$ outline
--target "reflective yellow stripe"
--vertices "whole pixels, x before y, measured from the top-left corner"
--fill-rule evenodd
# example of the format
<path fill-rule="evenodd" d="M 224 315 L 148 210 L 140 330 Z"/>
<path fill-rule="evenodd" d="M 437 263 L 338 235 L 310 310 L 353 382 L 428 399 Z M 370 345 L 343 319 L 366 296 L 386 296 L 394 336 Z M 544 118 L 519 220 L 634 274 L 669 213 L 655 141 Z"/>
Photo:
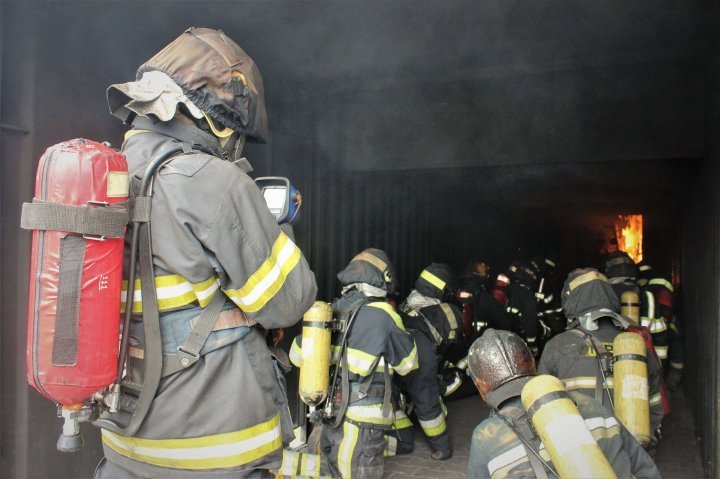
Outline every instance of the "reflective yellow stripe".
<path fill-rule="evenodd" d="M 298 472 L 298 465 L 300 458 L 300 453 L 284 449 L 282 462 L 279 471 L 278 469 L 278 474 L 293 477 L 297 476 Z"/>
<path fill-rule="evenodd" d="M 344 479 L 350 479 L 352 472 L 352 459 L 354 450 L 356 446 L 359 435 L 359 428 L 356 426 L 344 420 L 343 425 L 343 436 L 338 451 L 337 463 L 339 471 Z"/>
<path fill-rule="evenodd" d="M 395 429 L 404 429 L 410 427 L 412 427 L 412 423 L 405 412 L 401 409 L 394 410 L 393 427 Z"/>
<path fill-rule="evenodd" d="M 387 264 L 379 258 L 367 252 L 362 252 L 355 256 L 350 262 L 359 261 L 364 261 L 369 263 L 379 270 L 384 273 L 388 268 Z"/>
<path fill-rule="evenodd" d="M 353 373 L 362 376 L 367 376 L 373 372 L 375 363 L 378 357 L 360 350 L 348 347 L 346 350 L 348 367 L 348 370 Z M 384 367 L 384 362 L 382 358 L 377 362 L 379 367 L 381 363 Z"/>
<path fill-rule="evenodd" d="M 413 340 L 413 348 L 409 355 L 404 358 L 398 365 L 394 366 L 391 365 L 396 372 L 401 375 L 405 375 L 413 370 L 418 368 L 419 366 L 417 358 L 417 348 Z"/>
<path fill-rule="evenodd" d="M 441 279 L 427 270 L 423 270 L 420 276 L 422 278 L 434 286 L 441 291 L 445 288 L 446 282 Z"/>
<path fill-rule="evenodd" d="M 301 348 L 299 344 L 299 338 L 296 337 L 293 341 L 290 349 L 289 356 L 290 361 L 297 367 L 301 367 Z"/>
<path fill-rule="evenodd" d="M 179 275 L 165 275 L 155 277 L 155 284 L 159 311 L 166 311 L 191 304 L 197 301 L 201 307 L 206 306 L 219 288 L 218 278 L 214 275 L 200 283 L 193 283 Z M 133 313 L 142 313 L 142 285 L 140 279 L 136 279 L 133 302 Z M 121 297 L 121 312 L 125 312 L 125 302 L 127 295 L 127 281 L 123 281 Z"/>
<path fill-rule="evenodd" d="M 655 346 L 655 349 L 658 356 L 658 358 L 662 360 L 667 359 L 668 355 L 668 346 Z"/>
<path fill-rule="evenodd" d="M 456 332 L 454 330 L 458 329 L 458 324 L 454 313 L 450 305 L 446 303 L 442 303 L 441 308 L 446 317 L 448 321 L 450 326 L 451 332 L 449 339 L 453 339 L 455 335 L 452 333 Z"/>
<path fill-rule="evenodd" d="M 650 397 L 649 399 L 649 403 L 651 406 L 661 404 L 662 400 L 662 398 L 661 393 L 656 393 L 656 394 Z"/>
<path fill-rule="evenodd" d="M 400 317 L 394 309 L 393 306 L 386 302 L 374 302 L 367 304 L 367 306 L 376 308 L 384 311 L 389 314 L 397 326 L 404 331 L 405 330 L 404 326 Z"/>
<path fill-rule="evenodd" d="M 393 422 L 392 418 L 383 416 L 383 404 L 371 404 L 369 405 L 349 405 L 346 411 L 346 416 L 350 419 L 357 422 L 364 423 L 384 425 L 391 425 Z"/>
<path fill-rule="evenodd" d="M 238 467 L 252 462 L 282 448 L 282 440 L 280 426 L 280 417 L 277 413 L 272 419 L 249 428 L 234 432 L 194 438 L 155 440 L 121 436 L 102 429 L 102 442 L 121 455 L 140 462 L 168 468 L 197 470 L 208 469 Z"/>
<path fill-rule="evenodd" d="M 591 271 L 576 278 L 569 283 L 569 290 L 571 291 L 584 284 L 594 280 L 598 280 L 602 281 L 607 282 L 607 278 L 602 274 L 596 271 Z"/>
<path fill-rule="evenodd" d="M 671 367 L 677 369 L 683 369 L 684 365 L 683 363 L 673 362 L 671 360 L 670 365 Z"/>
<path fill-rule="evenodd" d="M 659 285 L 664 287 L 670 291 L 670 292 L 674 292 L 674 289 L 672 284 L 666 280 L 662 278 L 653 278 L 648 282 L 648 286 L 653 285 Z"/>
<path fill-rule="evenodd" d="M 151 131 L 152 130 L 135 129 L 131 129 L 133 130 L 129 130 L 125 133 L 124 138 L 126 140 L 133 136 L 134 136 L 141 133 L 150 133 Z"/>
<path fill-rule="evenodd" d="M 237 304 L 239 308 L 248 313 L 256 312 L 263 308 L 275 295 L 281 288 L 290 273 L 298 263 L 301 257 L 300 250 L 285 234 L 281 232 L 274 244 L 270 255 L 256 272 L 252 274 L 243 287 L 233 290 L 226 290 L 225 293 Z"/>
<path fill-rule="evenodd" d="M 446 429 L 446 423 L 444 419 L 444 415 L 442 413 L 434 419 L 428 420 L 419 420 L 421 426 L 423 430 L 427 436 L 432 437 L 437 436 L 443 433 Z"/>

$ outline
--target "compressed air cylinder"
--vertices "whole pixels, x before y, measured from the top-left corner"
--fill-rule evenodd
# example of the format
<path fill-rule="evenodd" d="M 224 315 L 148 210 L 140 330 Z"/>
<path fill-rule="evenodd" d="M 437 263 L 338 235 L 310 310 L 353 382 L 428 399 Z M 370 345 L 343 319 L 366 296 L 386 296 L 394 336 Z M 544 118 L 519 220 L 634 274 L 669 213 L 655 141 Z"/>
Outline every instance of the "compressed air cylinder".
<path fill-rule="evenodd" d="M 521 396 L 522 402 L 535 428 L 547 450 L 561 478 L 616 478 L 615 472 L 590 432 L 576 406 L 565 390 L 563 383 L 557 378 L 547 375 L 540 375 L 532 379 L 524 386 Z"/>
<path fill-rule="evenodd" d="M 624 291 L 621 296 L 621 314 L 631 320 L 634 325 L 640 325 L 640 301 L 637 292 L 633 291 Z"/>
<path fill-rule="evenodd" d="M 332 319 L 332 310 L 330 304 L 317 300 L 305 314 L 303 319 L 301 359 L 299 386 L 299 392 L 301 400 L 312 407 L 319 404 L 327 397 L 329 382 L 329 373 L 331 349 L 331 332 L 328 327 Z"/>
<path fill-rule="evenodd" d="M 625 332 L 617 335 L 613 343 L 613 353 L 614 403 L 616 416 L 641 444 L 647 444 L 650 439 L 650 425 L 648 385 L 648 372 L 645 342 L 640 335 L 630 332 Z"/>

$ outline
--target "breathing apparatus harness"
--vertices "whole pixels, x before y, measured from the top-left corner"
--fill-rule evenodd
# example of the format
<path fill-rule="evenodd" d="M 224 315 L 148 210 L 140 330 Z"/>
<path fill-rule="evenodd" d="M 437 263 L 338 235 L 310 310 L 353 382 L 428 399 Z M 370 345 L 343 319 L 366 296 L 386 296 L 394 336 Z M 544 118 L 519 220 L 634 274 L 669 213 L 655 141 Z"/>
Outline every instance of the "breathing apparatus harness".
<path fill-rule="evenodd" d="M 593 348 L 597 362 L 598 374 L 596 376 L 595 399 L 602 404 L 604 404 L 604 397 L 603 390 L 607 395 L 611 408 L 614 412 L 613 396 L 609 389 L 608 380 L 608 376 L 612 376 L 613 368 L 612 369 L 613 359 L 612 353 L 608 352 L 602 344 L 589 332 L 579 329 L 570 329 Z"/>
<path fill-rule="evenodd" d="M 537 479 L 548 479 L 547 469 L 556 477 L 560 479 L 559 473 L 539 454 L 539 438 L 532 425 L 527 412 L 517 408 L 503 408 L 504 411 L 509 412 L 509 416 L 501 413 L 497 408 L 493 408 L 493 410 L 517 436 L 522 443 L 529 461 Z"/>
<path fill-rule="evenodd" d="M 383 397 L 383 416 L 389 416 L 392 393 L 392 385 L 389 373 L 385 371 L 384 378 L 384 391 L 372 386 L 373 377 L 382 355 L 375 360 L 370 368 L 370 374 L 359 381 L 359 387 L 357 391 L 351 391 L 347 355 L 347 344 L 349 334 L 361 308 L 370 302 L 367 297 L 363 296 L 352 303 L 348 309 L 339 315 L 341 316 L 329 323 L 332 330 L 338 334 L 342 334 L 340 345 L 340 365 L 334 365 L 331 375 L 330 387 L 325 406 L 322 410 L 318 410 L 311 414 L 310 421 L 314 423 L 322 422 L 336 428 L 345 420 L 360 427 L 366 425 L 344 417 L 348 406 L 354 402 L 370 397 Z M 381 429 L 386 427 L 381 425 L 372 426 Z"/>

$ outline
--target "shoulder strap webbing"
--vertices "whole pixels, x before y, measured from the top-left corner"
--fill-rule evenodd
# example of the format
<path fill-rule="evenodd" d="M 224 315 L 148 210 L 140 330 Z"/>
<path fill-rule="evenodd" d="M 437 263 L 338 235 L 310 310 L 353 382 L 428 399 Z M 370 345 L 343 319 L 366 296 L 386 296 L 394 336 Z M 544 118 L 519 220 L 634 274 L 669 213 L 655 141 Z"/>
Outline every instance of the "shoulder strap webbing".
<path fill-rule="evenodd" d="M 442 344 L 443 340 L 442 336 L 434 326 L 427 316 L 418 309 L 416 312 L 426 325 L 432 337 L 431 338 L 437 347 Z"/>
<path fill-rule="evenodd" d="M 522 443 L 529 461 L 537 479 L 548 479 L 546 468 L 559 478 L 558 474 L 540 455 L 539 451 L 533 444 L 538 440 L 537 436 L 530 426 L 529 419 L 526 412 L 512 407 L 510 412 L 511 418 L 497 411 L 498 416 L 502 418 L 509 428 L 514 431 Z"/>
<path fill-rule="evenodd" d="M 187 368 L 196 362 L 200 356 L 200 352 L 212 331 L 225 303 L 225 295 L 219 288 L 216 293 L 208 304 L 203 309 L 197 321 L 193 327 L 188 337 L 183 344 L 179 346 L 176 354 L 165 354 L 163 362 L 162 376 L 165 377 Z"/>
<path fill-rule="evenodd" d="M 595 352 L 595 356 L 597 361 L 598 369 L 596 376 L 595 399 L 603 405 L 606 391 L 611 407 L 614 412 L 614 406 L 608 384 L 607 383 L 606 373 L 601 356 L 600 350 L 607 352 L 600 342 L 589 333 L 574 328 L 573 331 L 591 345 Z"/>
<path fill-rule="evenodd" d="M 337 414 L 333 423 L 333 427 L 338 427 L 341 423 L 349 402 L 350 393 L 349 378 L 347 359 L 347 338 L 353 323 L 361 307 L 368 301 L 365 297 L 355 302 L 345 314 L 349 315 L 342 338 L 340 347 L 341 391 L 341 402 Z M 337 382 L 337 369 L 336 367 L 334 376 L 331 382 L 331 393 L 328 400 L 333 400 L 335 393 L 335 389 Z"/>

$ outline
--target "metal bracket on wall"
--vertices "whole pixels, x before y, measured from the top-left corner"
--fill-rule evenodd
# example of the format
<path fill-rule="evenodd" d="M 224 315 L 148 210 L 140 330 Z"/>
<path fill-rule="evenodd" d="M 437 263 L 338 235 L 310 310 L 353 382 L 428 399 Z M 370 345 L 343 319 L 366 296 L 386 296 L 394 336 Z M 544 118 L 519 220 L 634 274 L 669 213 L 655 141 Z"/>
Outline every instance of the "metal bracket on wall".
<path fill-rule="evenodd" d="M 0 125 L 0 129 L 2 130 L 6 130 L 10 132 L 17 133 L 25 135 L 30 133 L 30 130 L 20 127 L 8 124 L 1 123 Z"/>

